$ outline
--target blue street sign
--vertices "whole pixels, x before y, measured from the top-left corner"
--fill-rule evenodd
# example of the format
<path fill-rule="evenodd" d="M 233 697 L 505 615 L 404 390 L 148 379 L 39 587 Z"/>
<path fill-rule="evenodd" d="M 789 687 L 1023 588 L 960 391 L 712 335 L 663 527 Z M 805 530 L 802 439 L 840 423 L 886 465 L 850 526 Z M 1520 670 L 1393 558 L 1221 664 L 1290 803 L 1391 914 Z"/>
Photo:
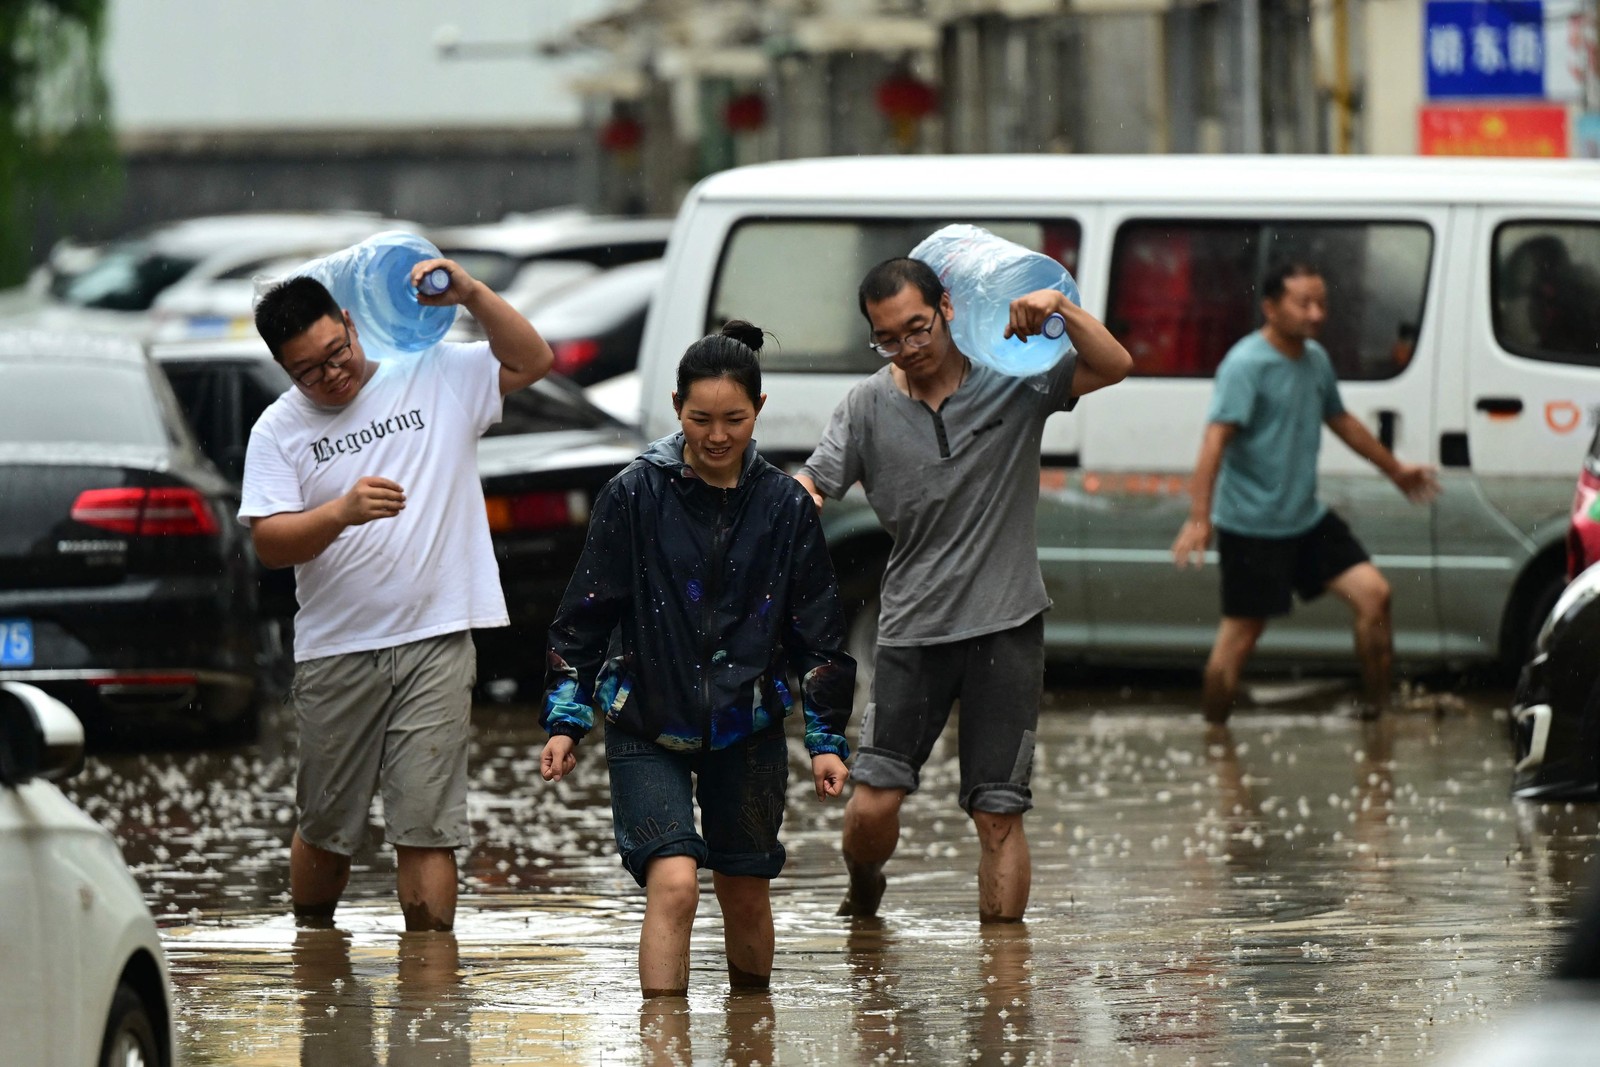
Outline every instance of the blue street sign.
<path fill-rule="evenodd" d="M 1423 44 L 1428 98 L 1501 98 L 1542 99 L 1544 95 L 1545 46 L 1543 0 L 1427 0 Z"/>

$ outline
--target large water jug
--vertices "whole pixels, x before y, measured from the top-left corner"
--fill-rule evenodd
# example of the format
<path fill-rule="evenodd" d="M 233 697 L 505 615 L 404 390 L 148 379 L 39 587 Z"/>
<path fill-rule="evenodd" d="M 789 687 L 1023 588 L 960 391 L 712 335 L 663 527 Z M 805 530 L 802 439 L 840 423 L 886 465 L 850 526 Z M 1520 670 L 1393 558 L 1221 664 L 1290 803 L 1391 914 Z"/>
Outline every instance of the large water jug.
<path fill-rule="evenodd" d="M 418 288 L 411 283 L 411 271 L 420 261 L 441 257 L 435 245 L 417 235 L 397 230 L 381 232 L 355 245 L 309 263 L 292 273 L 316 278 L 328 288 L 340 306 L 348 310 L 361 335 L 363 345 L 401 352 L 418 352 L 440 342 L 454 322 L 457 307 L 425 305 L 418 302 Z M 423 282 L 430 289 L 438 289 L 440 280 L 429 276 Z"/>
<path fill-rule="evenodd" d="M 1040 289 L 1055 289 L 1065 294 L 1075 305 L 1080 303 L 1078 288 L 1067 270 L 1056 260 L 1001 238 L 981 227 L 954 223 L 931 234 L 913 249 L 909 255 L 930 265 L 949 291 L 955 312 L 950 328 L 953 340 L 964 354 L 1002 373 L 1018 377 L 1033 377 L 1047 372 L 1074 349 L 1065 332 L 1065 319 L 1052 314 L 1039 333 L 1024 340 L 1005 337 L 1011 300 Z"/>

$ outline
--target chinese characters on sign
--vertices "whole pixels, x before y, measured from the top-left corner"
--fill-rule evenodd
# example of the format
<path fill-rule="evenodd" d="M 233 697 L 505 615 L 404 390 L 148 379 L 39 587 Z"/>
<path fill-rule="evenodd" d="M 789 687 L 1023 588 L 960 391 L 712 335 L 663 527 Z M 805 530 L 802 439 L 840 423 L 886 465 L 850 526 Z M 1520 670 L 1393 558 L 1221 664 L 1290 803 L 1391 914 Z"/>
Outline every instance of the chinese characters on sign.
<path fill-rule="evenodd" d="M 1564 157 L 1568 155 L 1568 113 L 1565 105 L 1508 105 L 1504 106 L 1424 106 L 1420 111 L 1419 148 L 1423 155 L 1458 155 L 1540 157 Z"/>
<path fill-rule="evenodd" d="M 1427 78 L 1427 94 L 1430 99 L 1464 98 L 1541 99 L 1545 97 L 1546 44 L 1543 0 L 1429 0 L 1426 6 L 1426 20 L 1423 46 Z"/>

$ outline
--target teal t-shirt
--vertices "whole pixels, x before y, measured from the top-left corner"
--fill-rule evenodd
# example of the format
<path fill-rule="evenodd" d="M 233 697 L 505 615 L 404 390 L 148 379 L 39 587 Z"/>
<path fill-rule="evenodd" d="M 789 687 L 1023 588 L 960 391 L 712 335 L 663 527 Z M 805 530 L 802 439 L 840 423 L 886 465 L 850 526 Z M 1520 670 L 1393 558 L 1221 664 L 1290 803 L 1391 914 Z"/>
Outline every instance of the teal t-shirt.
<path fill-rule="evenodd" d="M 1310 340 L 1299 359 L 1283 355 L 1258 331 L 1237 342 L 1227 353 L 1217 371 L 1208 422 L 1235 424 L 1239 429 L 1226 448 L 1213 500 L 1212 521 L 1216 527 L 1237 534 L 1259 537 L 1294 537 L 1307 531 L 1319 522 L 1327 510 L 1317 499 L 1316 473 L 1323 421 L 1345 411 L 1337 391 L 1337 379 L 1326 349 Z"/>

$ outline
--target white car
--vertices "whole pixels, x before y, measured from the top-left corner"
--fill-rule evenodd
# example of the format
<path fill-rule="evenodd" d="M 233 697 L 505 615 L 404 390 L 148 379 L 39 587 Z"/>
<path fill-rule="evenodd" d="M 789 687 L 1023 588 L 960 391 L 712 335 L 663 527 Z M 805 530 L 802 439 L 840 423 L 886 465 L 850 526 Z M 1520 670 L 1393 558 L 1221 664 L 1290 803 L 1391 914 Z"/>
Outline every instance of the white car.
<path fill-rule="evenodd" d="M 54 274 L 46 294 L 11 317 L 9 324 L 55 330 L 87 330 L 116 333 L 143 341 L 212 338 L 253 332 L 252 311 L 253 279 L 281 274 L 284 269 L 354 244 L 376 233 L 394 228 L 424 233 L 419 224 L 364 212 L 264 212 L 200 217 L 159 225 L 142 233 L 107 244 L 78 271 Z"/>
<path fill-rule="evenodd" d="M 0 900 L 0 1031 L 4 1061 L 34 1067 L 169 1067 L 176 1062 L 170 979 L 154 921 L 111 835 L 63 795 L 51 781 L 68 776 L 82 766 L 83 729 L 69 708 L 31 685 L 0 682 Z"/>
<path fill-rule="evenodd" d="M 509 215 L 497 223 L 434 229 L 430 235 L 444 255 L 460 263 L 469 273 L 497 291 L 517 310 L 528 316 L 552 297 L 607 269 L 662 257 L 672 225 L 672 219 L 595 216 L 577 209 L 560 209 L 538 213 Z M 458 339 L 476 338 L 473 320 L 464 317 L 457 320 Z"/>

